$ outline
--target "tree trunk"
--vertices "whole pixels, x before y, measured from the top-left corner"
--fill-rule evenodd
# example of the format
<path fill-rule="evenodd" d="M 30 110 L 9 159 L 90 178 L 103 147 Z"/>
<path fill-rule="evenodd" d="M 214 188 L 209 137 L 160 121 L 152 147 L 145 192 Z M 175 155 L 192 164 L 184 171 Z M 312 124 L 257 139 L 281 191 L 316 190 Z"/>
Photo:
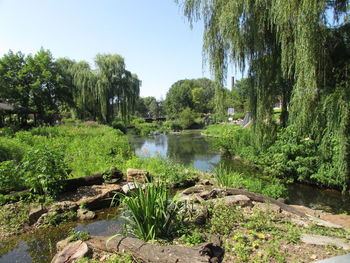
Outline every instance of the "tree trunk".
<path fill-rule="evenodd" d="M 195 247 L 191 247 L 176 245 L 160 246 L 153 244 L 144 242 L 136 238 L 117 236 L 110 240 L 106 237 L 100 237 L 96 236 L 85 242 L 92 248 L 110 252 L 130 253 L 134 257 L 147 263 L 201 263 L 220 262 L 225 250 L 216 244 L 210 243 L 203 243 Z"/>

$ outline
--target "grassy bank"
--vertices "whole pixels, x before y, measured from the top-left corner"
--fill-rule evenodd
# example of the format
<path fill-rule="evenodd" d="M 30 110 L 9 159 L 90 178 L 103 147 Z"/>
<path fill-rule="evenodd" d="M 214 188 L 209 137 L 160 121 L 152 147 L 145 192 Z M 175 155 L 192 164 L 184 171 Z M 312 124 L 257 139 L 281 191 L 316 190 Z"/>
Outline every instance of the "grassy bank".
<path fill-rule="evenodd" d="M 6 192 L 26 188 L 32 188 L 39 191 L 50 192 L 50 187 L 56 187 L 55 184 L 67 178 L 79 177 L 89 175 L 107 170 L 116 167 L 121 166 L 125 159 L 131 156 L 131 150 L 126 137 L 118 130 L 105 126 L 92 123 L 83 123 L 76 125 L 67 125 L 51 127 L 41 127 L 33 129 L 29 131 L 22 131 L 18 132 L 13 135 L 7 135 L 0 137 L 0 192 Z"/>
<path fill-rule="evenodd" d="M 233 156 L 240 156 L 244 162 L 246 162 L 259 168 L 264 174 L 274 178 L 279 178 L 289 182 L 300 182 L 329 188 L 333 188 L 345 191 L 349 186 L 346 178 L 342 176 L 342 167 L 336 165 L 337 152 L 329 152 L 326 157 L 319 149 L 319 145 L 317 141 L 309 137 L 305 138 L 299 138 L 291 127 L 278 130 L 275 141 L 272 141 L 265 145 L 258 141 L 258 137 L 254 132 L 252 128 L 245 128 L 235 125 L 216 124 L 208 126 L 203 132 L 205 135 L 216 137 L 214 141 L 215 145 Z"/>

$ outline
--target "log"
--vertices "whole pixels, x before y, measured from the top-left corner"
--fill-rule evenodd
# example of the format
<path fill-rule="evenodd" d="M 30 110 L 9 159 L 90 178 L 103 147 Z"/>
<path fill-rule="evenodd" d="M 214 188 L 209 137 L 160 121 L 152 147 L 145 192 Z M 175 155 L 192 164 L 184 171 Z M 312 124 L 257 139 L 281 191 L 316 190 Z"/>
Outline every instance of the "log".
<path fill-rule="evenodd" d="M 90 248 L 116 253 L 115 252 L 123 253 L 128 252 L 134 257 L 146 263 L 204 263 L 219 262 L 224 254 L 224 250 L 219 246 L 210 242 L 201 244 L 195 247 L 191 247 L 176 245 L 160 246 L 144 242 L 136 238 L 117 236 L 110 240 L 106 237 L 95 236 L 91 238 L 86 242 Z"/>
<path fill-rule="evenodd" d="M 75 178 L 66 180 L 66 181 L 63 188 L 63 192 L 71 192 L 76 191 L 76 189 L 82 186 L 100 185 L 105 182 L 104 177 L 104 176 L 108 175 L 109 179 L 120 179 L 123 177 L 123 173 L 119 170 L 115 168 L 112 170 L 87 176 L 85 177 Z"/>

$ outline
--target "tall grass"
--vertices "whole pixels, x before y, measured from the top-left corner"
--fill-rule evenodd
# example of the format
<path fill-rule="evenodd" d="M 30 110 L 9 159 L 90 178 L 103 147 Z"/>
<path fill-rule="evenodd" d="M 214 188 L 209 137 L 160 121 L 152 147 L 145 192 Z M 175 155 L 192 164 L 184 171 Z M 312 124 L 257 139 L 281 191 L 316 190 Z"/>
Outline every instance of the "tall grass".
<path fill-rule="evenodd" d="M 277 179 L 268 180 L 264 180 L 260 178 L 249 175 L 245 175 L 241 173 L 230 171 L 221 166 L 215 170 L 215 176 L 217 180 L 218 185 L 222 187 L 235 187 L 233 188 L 244 187 L 249 191 L 263 194 L 270 197 L 275 198 L 286 197 L 287 190 L 285 186 Z"/>
<path fill-rule="evenodd" d="M 134 235 L 145 241 L 152 240 L 159 238 L 168 238 L 176 222 L 178 212 L 180 208 L 180 204 L 175 197 L 170 197 L 166 184 L 159 182 L 148 183 L 144 188 L 140 186 L 132 192 L 131 196 L 123 196 L 121 200 L 122 209 L 126 215 L 130 215 L 130 217 L 125 217 L 129 224 L 127 229 Z"/>

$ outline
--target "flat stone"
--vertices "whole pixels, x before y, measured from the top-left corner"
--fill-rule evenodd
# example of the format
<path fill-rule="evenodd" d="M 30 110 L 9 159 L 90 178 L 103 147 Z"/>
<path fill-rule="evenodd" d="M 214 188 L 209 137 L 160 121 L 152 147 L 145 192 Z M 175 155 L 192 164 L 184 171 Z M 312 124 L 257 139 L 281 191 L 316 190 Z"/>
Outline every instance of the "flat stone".
<path fill-rule="evenodd" d="M 252 202 L 247 196 L 243 195 L 234 195 L 230 196 L 226 196 L 222 198 L 218 198 L 210 200 L 208 201 L 218 203 L 220 202 L 229 205 L 239 205 L 242 207 L 251 206 L 253 205 Z"/>
<path fill-rule="evenodd" d="M 316 235 L 306 234 L 302 234 L 301 237 L 301 241 L 307 244 L 316 245 L 320 245 L 325 246 L 329 245 L 334 246 L 341 248 L 345 250 L 349 250 L 350 248 L 350 244 L 338 238 L 335 238 L 326 236 Z"/>
<path fill-rule="evenodd" d="M 339 256 L 326 259 L 315 262 L 313 263 L 349 263 L 350 261 L 350 254 L 346 254 L 346 255 Z"/>
<path fill-rule="evenodd" d="M 326 221 L 316 217 L 310 216 L 307 217 L 317 225 L 319 226 L 333 228 L 337 229 L 341 229 L 344 227 L 342 226 L 337 224 L 331 223 L 333 222 Z"/>
<path fill-rule="evenodd" d="M 96 214 L 92 211 L 85 209 L 79 209 L 77 212 L 77 216 L 79 220 L 90 220 L 94 218 L 95 218 Z"/>
<path fill-rule="evenodd" d="M 343 226 L 343 227 L 350 228 L 350 216 L 348 215 L 344 215 L 342 214 L 338 215 L 334 215 L 330 214 L 332 215 L 325 215 L 320 218 L 322 219 L 331 222 L 335 224 Z"/>
<path fill-rule="evenodd" d="M 78 259 L 83 257 L 88 254 L 89 250 L 89 249 L 86 243 L 82 241 L 78 240 L 78 241 L 71 243 L 67 246 L 52 259 L 51 263 L 70 263 Z"/>
<path fill-rule="evenodd" d="M 206 200 L 208 199 L 215 198 L 217 196 L 217 192 L 213 189 L 214 190 L 207 190 L 200 193 L 199 194 L 200 197 Z"/>
<path fill-rule="evenodd" d="M 308 227 L 309 225 L 306 221 L 299 219 L 295 218 L 291 218 L 291 222 L 296 225 L 298 225 L 304 227 Z"/>
<path fill-rule="evenodd" d="M 130 182 L 138 182 L 145 183 L 149 174 L 149 172 L 145 170 L 136 169 L 130 168 L 128 168 L 127 171 L 127 181 Z"/>
<path fill-rule="evenodd" d="M 255 207 L 262 211 L 267 212 L 269 212 L 280 213 L 282 210 L 278 205 L 266 203 L 257 202 L 253 202 L 254 206 Z"/>
<path fill-rule="evenodd" d="M 72 236 L 71 236 L 67 237 L 67 238 L 56 243 L 56 247 L 57 251 L 61 251 L 62 250 L 72 241 L 74 237 Z"/>
<path fill-rule="evenodd" d="M 86 191 L 82 189 L 79 188 L 78 191 L 80 191 L 85 194 L 84 195 L 80 195 L 80 199 L 77 200 L 76 203 L 79 206 L 83 204 L 88 208 L 91 210 L 101 209 L 102 208 L 109 207 L 111 203 L 111 199 L 116 193 L 121 192 L 121 186 L 119 185 L 107 184 L 109 185 L 97 185 L 86 187 L 87 189 Z"/>

